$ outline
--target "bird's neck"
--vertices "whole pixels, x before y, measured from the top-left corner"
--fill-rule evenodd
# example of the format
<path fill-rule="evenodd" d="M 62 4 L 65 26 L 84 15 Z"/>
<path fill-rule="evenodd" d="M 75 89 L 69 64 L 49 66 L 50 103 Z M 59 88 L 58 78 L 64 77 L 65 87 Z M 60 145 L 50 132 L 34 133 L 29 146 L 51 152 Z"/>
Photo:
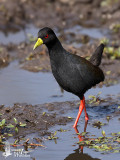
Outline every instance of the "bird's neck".
<path fill-rule="evenodd" d="M 46 44 L 47 48 L 48 48 L 49 54 L 50 56 L 54 54 L 58 54 L 57 55 L 62 53 L 62 52 L 64 49 L 61 44 L 59 40 L 58 40 L 56 36 L 56 40 L 48 44 Z"/>

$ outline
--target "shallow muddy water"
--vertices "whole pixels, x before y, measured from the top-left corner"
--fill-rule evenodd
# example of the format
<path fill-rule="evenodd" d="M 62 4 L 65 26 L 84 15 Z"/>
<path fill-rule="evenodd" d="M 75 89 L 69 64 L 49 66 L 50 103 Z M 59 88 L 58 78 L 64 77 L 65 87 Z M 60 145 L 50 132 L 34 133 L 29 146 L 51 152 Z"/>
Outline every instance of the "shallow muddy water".
<path fill-rule="evenodd" d="M 105 36 L 109 35 L 107 34 L 108 32 L 108 30 L 103 29 L 105 30 L 98 28 L 87 28 L 77 25 L 72 28 L 65 30 L 66 33 L 75 33 L 76 35 L 81 34 L 85 34 L 93 38 L 99 38 L 99 39 L 104 37 Z"/>
<path fill-rule="evenodd" d="M 3 44 L 7 45 L 7 44 L 11 43 L 16 44 L 20 44 L 18 43 L 24 42 L 28 40 L 28 36 L 29 34 L 37 37 L 37 34 L 39 30 L 40 29 L 36 27 L 31 24 L 27 26 L 26 27 L 26 28 L 17 32 L 11 33 L 13 32 L 4 33 L 0 31 L 0 43 Z M 64 31 L 67 37 L 67 34 L 72 33 L 76 34 L 77 35 L 81 35 L 83 34 L 87 35 L 92 38 L 98 38 L 100 39 L 106 36 L 108 36 L 108 30 L 106 29 L 107 30 L 103 29 L 105 30 L 98 28 L 84 28 L 81 26 L 75 25 L 77 26 L 67 29 L 64 30 Z M 57 36 L 61 35 L 58 33 L 56 28 L 54 28 L 54 29 L 57 34 Z M 81 46 L 80 42 L 79 44 L 74 43 L 77 44 L 74 46 L 79 47 Z"/>
<path fill-rule="evenodd" d="M 3 104 L 7 105 L 11 105 L 18 102 L 19 103 L 37 104 L 48 103 L 57 101 L 59 102 L 66 101 L 79 100 L 78 97 L 72 94 L 65 91 L 62 93 L 60 88 L 53 76 L 52 73 L 40 73 L 42 72 L 36 73 L 31 72 L 21 69 L 17 62 L 12 62 L 9 66 L 5 68 L 0 70 L 0 103 Z M 88 95 L 97 95 L 100 91 L 102 92 L 101 96 L 103 97 L 108 94 L 113 95 L 111 94 L 117 95 L 120 91 L 120 86 L 118 83 L 117 85 L 111 86 L 110 87 L 94 88 L 90 89 L 85 95 L 88 100 Z"/>
<path fill-rule="evenodd" d="M 28 40 L 28 34 L 35 36 L 36 35 L 37 37 L 37 33 L 39 29 L 34 26 L 32 24 L 28 26 L 26 26 L 26 28 L 17 32 L 11 33 L 13 32 L 4 33 L 0 31 L 0 43 L 3 44 L 7 45 L 7 44 L 11 43 L 18 44 L 22 42 L 24 42 Z"/>
<path fill-rule="evenodd" d="M 30 159 L 38 160 L 42 159 L 47 160 L 69 160 L 73 159 L 78 160 L 86 160 L 84 159 L 91 160 L 99 160 L 97 159 L 103 160 L 107 160 L 107 159 L 111 160 L 115 159 L 118 160 L 119 158 L 119 153 L 101 154 L 104 152 L 98 152 L 93 149 L 89 149 L 88 147 L 84 147 L 83 149 L 83 153 L 81 153 L 81 147 L 76 143 L 79 142 L 78 136 L 73 128 L 72 127 L 73 123 L 74 122 L 70 123 L 65 126 L 57 126 L 50 129 L 50 130 L 54 132 L 57 131 L 57 135 L 56 136 L 60 138 L 55 141 L 54 140 L 46 141 L 44 142 L 45 148 L 41 148 L 39 147 L 35 149 L 28 149 L 28 153 L 27 154 L 23 154 L 19 153 L 18 154 L 16 158 L 14 151 L 12 151 L 13 148 L 11 147 L 11 155 L 6 158 L 6 159 L 13 160 L 26 160 L 24 159 L 32 160 Z M 93 135 L 102 136 L 102 130 L 104 130 L 105 131 L 107 136 L 111 136 L 109 135 L 113 132 L 119 132 L 119 129 L 120 121 L 118 120 L 119 116 L 113 115 L 112 114 L 112 112 L 109 112 L 109 114 L 104 114 L 104 112 L 100 111 L 102 117 L 99 116 L 99 121 L 100 121 L 107 124 L 99 129 L 93 127 L 92 124 L 94 121 L 98 120 L 98 117 L 95 118 L 97 112 L 94 112 L 94 115 L 93 113 L 93 109 L 89 109 L 89 115 L 91 115 L 92 120 L 88 123 L 86 131 Z M 78 130 L 79 132 L 83 132 L 84 130 L 84 118 L 82 114 L 80 121 L 79 122 Z M 77 113 L 77 109 L 73 112 L 69 112 L 68 116 L 71 116 L 75 118 L 75 116 Z M 36 134 L 28 135 L 28 138 L 39 137 L 36 132 Z M 109 122 L 107 122 L 106 117 L 106 115 L 113 116 L 112 117 Z M 59 132 L 60 128 L 67 130 L 66 132 Z M 5 160 L 5 158 L 2 154 L 2 151 L 1 153 L 1 160 Z"/>

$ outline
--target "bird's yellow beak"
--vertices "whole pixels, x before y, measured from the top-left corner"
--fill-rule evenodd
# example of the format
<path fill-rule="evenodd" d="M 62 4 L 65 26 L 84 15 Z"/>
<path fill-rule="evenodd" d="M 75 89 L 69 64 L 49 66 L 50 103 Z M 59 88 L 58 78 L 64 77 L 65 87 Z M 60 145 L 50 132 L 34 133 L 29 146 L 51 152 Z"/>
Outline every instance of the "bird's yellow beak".
<path fill-rule="evenodd" d="M 42 44 L 43 44 L 43 40 L 40 38 L 39 37 L 33 48 L 33 51 L 35 49 Z"/>

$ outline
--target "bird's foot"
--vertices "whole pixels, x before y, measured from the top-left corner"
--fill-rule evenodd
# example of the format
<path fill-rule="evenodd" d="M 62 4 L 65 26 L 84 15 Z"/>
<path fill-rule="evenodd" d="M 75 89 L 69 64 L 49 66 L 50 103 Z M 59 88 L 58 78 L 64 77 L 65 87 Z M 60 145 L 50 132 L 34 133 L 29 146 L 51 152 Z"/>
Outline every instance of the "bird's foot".
<path fill-rule="evenodd" d="M 89 119 L 88 115 L 86 113 L 85 117 L 85 121 L 88 121 Z"/>

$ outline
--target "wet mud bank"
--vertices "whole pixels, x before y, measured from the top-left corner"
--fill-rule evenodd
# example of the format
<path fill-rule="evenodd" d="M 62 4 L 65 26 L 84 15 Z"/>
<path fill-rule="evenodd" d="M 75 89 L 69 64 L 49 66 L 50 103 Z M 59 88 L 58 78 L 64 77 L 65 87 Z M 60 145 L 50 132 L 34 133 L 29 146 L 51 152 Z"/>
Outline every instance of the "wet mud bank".
<path fill-rule="evenodd" d="M 40 136 L 50 135 L 51 133 L 49 129 L 54 126 L 57 125 L 61 126 L 60 125 L 64 126 L 71 122 L 75 120 L 74 118 L 73 111 L 77 112 L 79 105 L 79 101 L 70 101 L 72 102 L 66 101 L 68 102 L 59 102 L 49 103 L 37 105 L 21 104 L 17 103 L 12 106 L 8 107 L 4 107 L 4 105 L 0 105 L 0 112 L 1 114 L 0 119 L 6 119 L 6 123 L 13 124 L 14 122 L 13 118 L 16 118 L 18 122 L 20 122 L 27 125 L 24 127 L 18 127 L 19 131 L 17 134 L 18 138 L 20 136 L 25 136 L 32 133 L 36 133 Z M 91 119 L 97 119 L 103 117 L 119 115 L 120 111 L 119 110 L 120 100 L 120 96 L 115 97 L 109 96 L 105 99 L 103 99 L 99 97 L 95 100 L 92 101 L 91 99 L 86 101 L 87 110 L 91 121 Z M 82 122 L 84 120 L 83 115 L 81 118 Z M 72 117 L 70 116 L 68 115 L 72 115 Z"/>
<path fill-rule="evenodd" d="M 81 0 L 79 1 L 75 0 L 71 2 L 72 1 L 64 0 L 57 0 L 59 1 L 53 0 L 55 1 L 49 0 L 40 0 L 42 1 L 36 0 L 37 1 L 29 0 L 20 0 L 19 2 L 15 0 L 10 0 L 8 4 L 6 0 L 1 0 L 0 5 L 1 5 L 0 10 L 0 20 L 1 18 L 0 25 L 2 30 L 19 29 L 23 27 L 25 27 L 26 23 L 30 23 L 34 24 L 40 28 L 47 25 L 51 26 L 56 26 L 59 28 L 64 28 L 72 25 L 78 23 L 76 24 L 87 26 L 91 26 L 91 27 L 95 26 L 108 25 L 117 20 L 119 16 L 119 8 L 120 6 L 119 1 L 114 2 L 110 1 L 105 1 L 97 0 L 99 1 L 91 0 Z"/>

